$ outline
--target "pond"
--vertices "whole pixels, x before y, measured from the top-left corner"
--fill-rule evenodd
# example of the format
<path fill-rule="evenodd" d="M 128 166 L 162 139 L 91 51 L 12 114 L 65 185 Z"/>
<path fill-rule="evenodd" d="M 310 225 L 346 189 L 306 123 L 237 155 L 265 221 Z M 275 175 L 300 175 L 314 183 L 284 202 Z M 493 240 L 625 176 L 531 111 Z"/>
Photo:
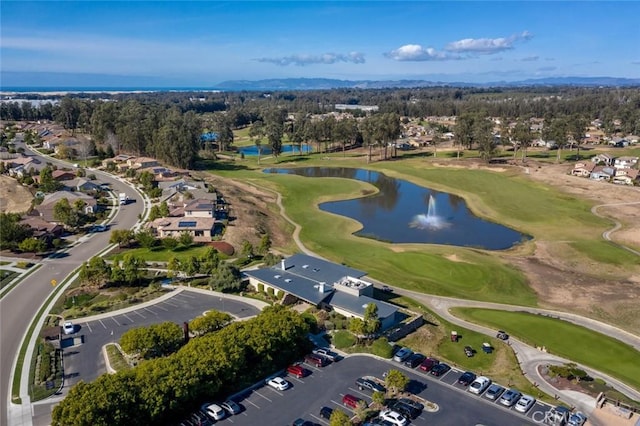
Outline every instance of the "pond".
<path fill-rule="evenodd" d="M 246 146 L 238 148 L 238 154 L 242 153 L 246 156 L 258 156 L 258 148 L 254 145 L 252 146 Z M 295 145 L 289 144 L 285 144 L 282 146 L 282 150 L 281 154 L 300 154 L 300 147 Z M 261 155 L 263 156 L 272 154 L 272 151 L 270 147 L 263 145 L 261 148 Z M 311 145 L 302 145 L 301 147 L 303 153 L 309 153 L 313 151 Z"/>
<path fill-rule="evenodd" d="M 354 179 L 370 183 L 379 189 L 378 193 L 361 198 L 323 203 L 319 206 L 321 210 L 351 218 L 362 224 L 362 229 L 354 235 L 395 243 L 423 243 L 473 247 L 492 250 L 501 250 L 510 248 L 532 237 L 504 226 L 478 217 L 471 212 L 462 198 L 455 195 L 426 188 L 404 180 L 389 177 L 381 173 L 369 170 L 349 168 L 309 167 L 288 169 L 280 168 L 265 169 L 265 173 L 294 174 L 307 177 L 333 177 Z"/>

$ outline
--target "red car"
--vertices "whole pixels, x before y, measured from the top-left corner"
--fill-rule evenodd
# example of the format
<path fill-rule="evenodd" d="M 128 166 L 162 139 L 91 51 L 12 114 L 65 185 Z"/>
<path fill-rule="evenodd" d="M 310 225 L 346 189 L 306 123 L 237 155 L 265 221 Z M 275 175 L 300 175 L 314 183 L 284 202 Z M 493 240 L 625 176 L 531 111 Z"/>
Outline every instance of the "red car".
<path fill-rule="evenodd" d="M 439 361 L 436 359 L 431 357 L 427 357 L 419 366 L 420 370 L 427 372 L 431 370 L 435 365 L 439 364 Z"/>
<path fill-rule="evenodd" d="M 358 404 L 363 400 L 353 395 L 349 394 L 345 394 L 343 397 L 342 402 L 344 405 L 352 409 L 353 409 L 357 408 Z"/>

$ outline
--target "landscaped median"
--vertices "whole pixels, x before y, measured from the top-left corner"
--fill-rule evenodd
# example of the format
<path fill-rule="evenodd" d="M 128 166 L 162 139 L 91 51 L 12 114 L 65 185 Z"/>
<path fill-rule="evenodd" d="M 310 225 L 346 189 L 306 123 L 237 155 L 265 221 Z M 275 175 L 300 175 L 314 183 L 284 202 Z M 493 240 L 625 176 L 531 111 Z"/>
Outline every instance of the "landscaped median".
<path fill-rule="evenodd" d="M 503 330 L 522 341 L 534 347 L 544 347 L 549 353 L 563 357 L 593 369 L 609 375 L 623 382 L 636 389 L 640 389 L 640 352 L 629 345 L 611 337 L 571 323 L 551 317 L 523 312 L 514 312 L 488 309 L 470 308 L 454 308 L 450 311 L 455 315 L 471 322 Z"/>

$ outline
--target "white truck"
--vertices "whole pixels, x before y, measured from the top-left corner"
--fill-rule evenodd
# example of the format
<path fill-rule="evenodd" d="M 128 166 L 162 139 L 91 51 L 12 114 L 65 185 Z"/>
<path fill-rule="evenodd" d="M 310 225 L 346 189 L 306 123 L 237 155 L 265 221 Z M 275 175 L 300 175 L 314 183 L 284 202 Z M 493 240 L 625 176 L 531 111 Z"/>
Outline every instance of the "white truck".
<path fill-rule="evenodd" d="M 122 205 L 126 205 L 129 201 L 129 199 L 126 193 L 119 193 L 119 204 Z"/>

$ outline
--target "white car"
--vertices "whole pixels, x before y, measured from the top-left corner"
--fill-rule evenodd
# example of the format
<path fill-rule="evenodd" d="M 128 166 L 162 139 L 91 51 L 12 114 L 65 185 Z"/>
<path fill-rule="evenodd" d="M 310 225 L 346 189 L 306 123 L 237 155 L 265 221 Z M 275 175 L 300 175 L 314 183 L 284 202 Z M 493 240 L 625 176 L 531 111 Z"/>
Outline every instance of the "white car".
<path fill-rule="evenodd" d="M 479 376 L 472 382 L 468 388 L 468 390 L 472 393 L 479 395 L 483 393 L 491 383 L 490 379 L 484 376 Z"/>
<path fill-rule="evenodd" d="M 408 422 L 406 418 L 400 414 L 395 411 L 391 410 L 384 410 L 380 412 L 379 417 L 382 419 L 392 423 L 397 426 L 405 426 Z"/>
<path fill-rule="evenodd" d="M 64 334 L 73 334 L 75 331 L 75 326 L 72 322 L 68 321 L 63 324 L 63 330 Z"/>
<path fill-rule="evenodd" d="M 219 405 L 214 403 L 215 404 L 209 404 L 204 407 L 205 409 L 205 413 L 214 420 L 221 420 L 225 418 L 226 414 L 225 410 Z"/>
<path fill-rule="evenodd" d="M 284 379 L 280 377 L 276 377 L 269 379 L 266 381 L 267 385 L 268 385 L 279 391 L 283 391 L 289 388 L 290 384 Z"/>
<path fill-rule="evenodd" d="M 522 413 L 526 413 L 534 404 L 536 400 L 536 399 L 529 395 L 522 395 L 515 405 L 516 412 L 517 411 L 518 411 Z"/>

